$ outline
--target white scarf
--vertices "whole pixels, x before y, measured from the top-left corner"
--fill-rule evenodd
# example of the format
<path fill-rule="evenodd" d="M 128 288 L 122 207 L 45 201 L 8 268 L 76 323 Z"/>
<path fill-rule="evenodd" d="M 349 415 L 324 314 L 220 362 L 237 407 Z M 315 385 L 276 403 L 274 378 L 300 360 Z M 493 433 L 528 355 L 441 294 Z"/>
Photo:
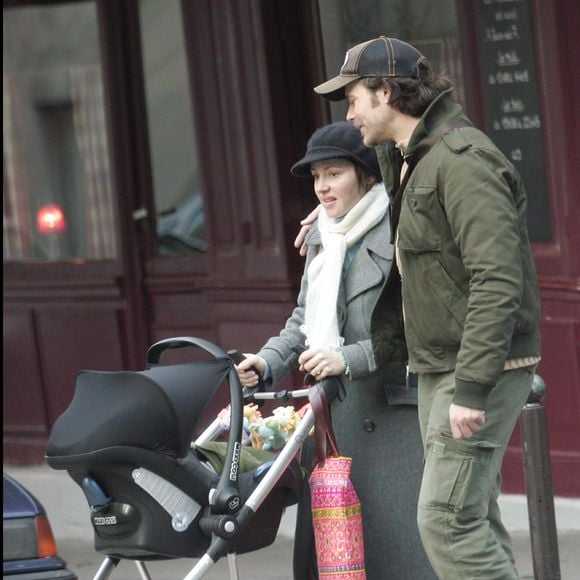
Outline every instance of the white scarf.
<path fill-rule="evenodd" d="M 305 309 L 305 323 L 302 329 L 306 337 L 306 344 L 311 347 L 318 347 L 328 349 L 335 349 L 341 346 L 344 340 L 339 336 L 337 314 L 338 292 L 341 280 L 344 260 L 347 248 L 359 241 L 368 231 L 382 220 L 388 208 L 388 198 L 383 183 L 376 183 L 341 220 L 328 217 L 323 207 L 319 213 L 318 224 L 322 242 L 322 250 L 312 261 L 307 270 L 308 284 Z"/>

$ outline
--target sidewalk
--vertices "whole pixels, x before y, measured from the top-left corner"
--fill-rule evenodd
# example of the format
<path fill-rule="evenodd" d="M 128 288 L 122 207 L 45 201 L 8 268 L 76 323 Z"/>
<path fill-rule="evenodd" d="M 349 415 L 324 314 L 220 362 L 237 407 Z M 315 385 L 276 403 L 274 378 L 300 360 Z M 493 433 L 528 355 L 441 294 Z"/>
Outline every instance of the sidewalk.
<path fill-rule="evenodd" d="M 61 555 L 68 561 L 69 565 L 79 576 L 79 580 L 88 580 L 93 577 L 103 557 L 93 551 L 93 534 L 88 515 L 88 506 L 82 492 L 66 472 L 53 470 L 46 465 L 32 466 L 3 465 L 3 469 L 28 488 L 43 504 L 49 516 Z M 241 578 L 291 580 L 293 535 L 296 510 L 294 506 L 288 509 L 283 517 L 276 541 L 273 545 L 252 554 L 240 556 L 238 560 Z M 572 580 L 577 577 L 580 566 L 580 499 L 555 498 L 555 510 L 558 533 L 561 576 L 562 580 Z M 524 495 L 502 495 L 500 501 L 504 522 L 512 535 L 518 567 L 522 579 L 533 579 L 533 565 L 531 555 L 527 501 Z M 183 578 L 195 561 L 182 559 L 168 562 L 158 562 L 148 565 L 153 578 Z M 139 578 L 136 568 L 130 562 L 125 562 L 112 574 L 112 580 L 135 580 Z M 205 578 L 209 580 L 229 578 L 226 559 L 216 564 Z"/>

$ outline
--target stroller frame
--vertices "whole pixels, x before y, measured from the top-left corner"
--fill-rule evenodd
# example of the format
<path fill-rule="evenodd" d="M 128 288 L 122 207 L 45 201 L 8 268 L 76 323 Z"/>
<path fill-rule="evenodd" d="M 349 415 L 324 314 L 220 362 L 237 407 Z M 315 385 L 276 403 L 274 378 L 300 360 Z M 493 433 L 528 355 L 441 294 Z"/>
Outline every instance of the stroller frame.
<path fill-rule="evenodd" d="M 239 524 L 242 528 L 249 518 L 254 515 L 300 449 L 304 441 L 314 424 L 314 418 L 312 410 L 308 409 L 297 428 L 283 448 L 272 466 L 246 501 L 237 518 Z M 210 553 L 211 547 L 182 580 L 200 580 L 223 555 L 216 555 L 216 560 Z M 256 400 L 271 400 L 308 397 L 308 389 L 299 389 L 291 391 L 282 391 L 270 393 L 257 393 L 252 397 Z M 93 580 L 107 580 L 111 574 L 122 559 L 106 556 Z M 213 440 L 223 431 L 217 418 L 192 444 L 194 446 Z M 239 580 L 239 573 L 237 563 L 237 554 L 229 552 L 227 556 L 231 580 Z M 145 560 L 134 560 L 142 580 L 151 580 Z M 278 395 L 283 392 L 283 396 Z"/>
<path fill-rule="evenodd" d="M 207 549 L 182 580 L 201 580 L 220 559 L 227 555 L 231 580 L 238 580 L 237 554 L 232 548 L 260 508 L 297 456 L 314 424 L 313 410 L 308 409 L 290 438 L 267 466 L 263 464 L 265 472 L 246 500 L 242 502 L 239 490 L 238 477 L 243 421 L 243 405 L 254 401 L 277 400 L 281 401 L 309 396 L 309 388 L 263 392 L 262 387 L 242 388 L 234 367 L 238 354 L 233 351 L 226 353 L 215 345 L 202 339 L 191 337 L 179 337 L 160 341 L 151 346 L 147 354 L 148 365 L 158 365 L 162 354 L 169 349 L 188 347 L 198 347 L 220 360 L 229 359 L 231 367 L 228 373 L 230 400 L 230 424 L 224 464 L 217 486 L 209 490 L 209 513 L 201 518 L 201 527 L 206 535 L 211 535 L 211 540 Z M 149 558 L 107 554 L 92 580 L 107 580 L 122 560 L 133 559 L 142 580 L 151 580 L 146 562 Z M 182 490 L 175 489 L 181 501 L 179 506 L 170 509 L 149 489 L 150 496 L 173 516 L 173 529 L 179 532 L 180 519 L 185 512 L 184 507 L 189 502 L 197 503 Z M 225 429 L 222 422 L 218 416 L 191 444 L 192 449 L 217 438 Z M 338 379 L 332 378 L 321 382 L 329 401 L 333 400 L 338 390 Z M 65 458 L 52 456 L 47 452 L 46 458 L 49 465 L 56 469 L 67 469 L 69 465 Z M 93 510 L 95 501 L 85 487 L 83 482 L 83 490 Z M 162 476 L 152 475 L 169 487 L 173 487 L 171 483 L 163 480 Z M 132 474 L 137 486 L 139 474 L 136 469 Z M 175 559 L 174 556 L 161 556 L 157 559 Z M 259 549 L 270 544 L 266 544 L 252 549 Z M 279 520 L 274 531 L 277 535 Z"/>

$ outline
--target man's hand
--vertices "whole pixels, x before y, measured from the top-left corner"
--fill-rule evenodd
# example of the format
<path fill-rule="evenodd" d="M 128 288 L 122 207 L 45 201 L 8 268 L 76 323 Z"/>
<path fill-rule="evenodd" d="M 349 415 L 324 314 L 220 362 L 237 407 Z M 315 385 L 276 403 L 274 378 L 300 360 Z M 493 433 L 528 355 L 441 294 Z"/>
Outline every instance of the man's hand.
<path fill-rule="evenodd" d="M 318 217 L 320 210 L 320 204 L 315 209 L 310 212 L 307 217 L 300 221 L 301 228 L 294 242 L 294 247 L 299 248 L 299 252 L 301 256 L 305 256 L 307 252 L 307 248 L 304 242 L 305 237 L 311 226 L 311 224 L 315 222 Z"/>
<path fill-rule="evenodd" d="M 485 410 L 477 409 L 454 404 L 450 404 L 449 417 L 452 435 L 455 439 L 470 438 L 476 432 L 480 430 L 485 421 Z"/>

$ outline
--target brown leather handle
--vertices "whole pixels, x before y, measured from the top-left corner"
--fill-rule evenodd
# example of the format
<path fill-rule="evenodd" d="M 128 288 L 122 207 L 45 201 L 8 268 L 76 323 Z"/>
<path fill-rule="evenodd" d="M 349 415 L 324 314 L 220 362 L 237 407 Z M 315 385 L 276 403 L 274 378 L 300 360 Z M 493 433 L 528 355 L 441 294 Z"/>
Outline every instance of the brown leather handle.
<path fill-rule="evenodd" d="M 330 455 L 335 456 L 339 455 L 338 448 L 333 430 L 328 401 L 323 387 L 323 383 L 317 383 L 309 389 L 309 399 L 314 416 L 315 422 L 315 442 L 317 463 L 324 462 L 328 454 L 328 446 L 330 446 Z"/>

